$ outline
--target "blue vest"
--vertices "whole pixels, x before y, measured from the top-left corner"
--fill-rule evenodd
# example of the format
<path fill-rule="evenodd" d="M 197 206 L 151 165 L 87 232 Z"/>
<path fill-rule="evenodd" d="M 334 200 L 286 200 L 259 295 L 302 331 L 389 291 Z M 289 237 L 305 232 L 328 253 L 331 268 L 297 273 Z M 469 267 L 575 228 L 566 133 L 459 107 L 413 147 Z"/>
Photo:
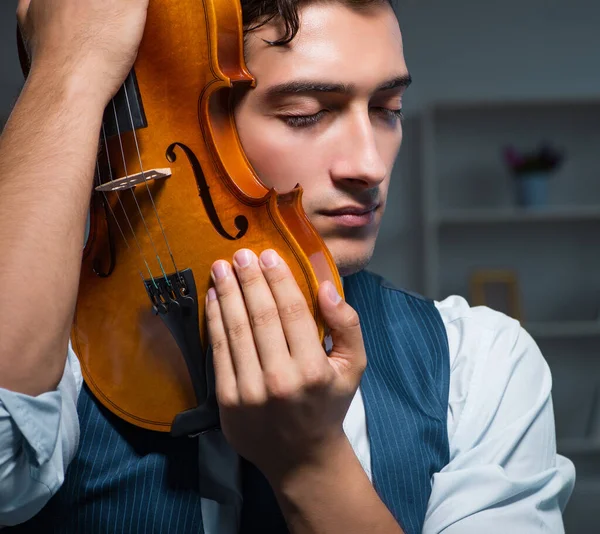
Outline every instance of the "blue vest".
<path fill-rule="evenodd" d="M 369 363 L 361 382 L 370 445 L 373 482 L 377 492 L 407 534 L 421 533 L 431 489 L 432 476 L 449 462 L 447 427 L 449 376 L 449 354 L 445 328 L 433 302 L 417 295 L 394 288 L 380 277 L 364 271 L 344 279 L 345 300 L 359 313 Z M 6 531 L 14 534 L 28 532 L 85 533 L 196 534 L 203 533 L 198 476 L 198 452 L 196 439 L 172 438 L 168 435 L 137 428 L 119 419 L 98 403 L 84 385 L 78 405 L 81 427 L 81 439 L 77 455 L 69 467 L 63 487 L 32 521 Z M 287 530 L 269 485 L 255 467 L 245 461 L 242 466 L 244 498 L 241 534 L 285 534 Z"/>

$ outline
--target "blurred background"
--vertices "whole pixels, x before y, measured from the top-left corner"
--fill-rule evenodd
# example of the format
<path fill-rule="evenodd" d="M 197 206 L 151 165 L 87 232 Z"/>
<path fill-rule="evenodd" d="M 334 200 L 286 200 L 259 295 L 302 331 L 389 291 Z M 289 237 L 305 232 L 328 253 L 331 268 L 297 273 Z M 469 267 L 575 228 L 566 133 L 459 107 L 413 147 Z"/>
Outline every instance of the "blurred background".
<path fill-rule="evenodd" d="M 393 173 L 388 209 L 371 268 L 401 286 L 439 300 L 460 293 L 473 304 L 486 304 L 519 319 L 539 344 L 551 368 L 559 452 L 574 460 L 577 470 L 577 485 L 564 517 L 568 534 L 598 533 L 596 511 L 600 498 L 600 93 L 600 3 L 593 0 L 509 0 L 485 3 L 474 0 L 396 0 L 407 62 L 414 80 L 405 97 L 405 140 Z M 3 0 L 0 4 L 0 128 L 4 123 L 23 83 L 14 42 L 16 0 Z"/>

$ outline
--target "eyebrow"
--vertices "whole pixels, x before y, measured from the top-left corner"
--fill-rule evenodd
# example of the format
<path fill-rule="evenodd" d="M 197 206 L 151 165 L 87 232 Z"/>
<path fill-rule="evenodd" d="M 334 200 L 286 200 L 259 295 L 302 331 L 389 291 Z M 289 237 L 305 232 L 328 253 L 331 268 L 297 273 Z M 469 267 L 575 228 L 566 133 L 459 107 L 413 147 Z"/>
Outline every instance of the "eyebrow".
<path fill-rule="evenodd" d="M 322 93 L 333 93 L 350 94 L 355 91 L 356 84 L 329 83 L 307 80 L 298 80 L 275 85 L 265 90 L 264 98 L 272 98 L 284 96 L 292 94 L 309 93 L 317 92 Z M 403 87 L 408 87 L 412 81 L 410 74 L 395 77 L 380 84 L 374 91 L 377 92 Z"/>

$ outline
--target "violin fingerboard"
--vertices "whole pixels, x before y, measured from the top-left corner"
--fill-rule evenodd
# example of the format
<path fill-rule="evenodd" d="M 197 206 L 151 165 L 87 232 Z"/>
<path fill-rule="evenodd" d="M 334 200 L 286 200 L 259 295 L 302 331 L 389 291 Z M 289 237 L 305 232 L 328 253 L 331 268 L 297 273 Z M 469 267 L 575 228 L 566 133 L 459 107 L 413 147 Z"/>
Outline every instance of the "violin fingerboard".
<path fill-rule="evenodd" d="M 147 127 L 147 122 L 139 89 L 136 76 L 133 68 L 117 93 L 105 109 L 103 120 L 105 134 L 108 138 L 135 130 Z"/>

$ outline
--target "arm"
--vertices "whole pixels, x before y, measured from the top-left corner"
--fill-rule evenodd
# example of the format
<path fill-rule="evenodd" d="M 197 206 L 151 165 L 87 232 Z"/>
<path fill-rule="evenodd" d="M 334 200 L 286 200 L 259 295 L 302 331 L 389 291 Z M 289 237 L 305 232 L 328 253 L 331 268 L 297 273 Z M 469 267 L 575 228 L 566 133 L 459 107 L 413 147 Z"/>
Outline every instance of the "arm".
<path fill-rule="evenodd" d="M 76 299 L 86 212 L 91 190 L 102 115 L 105 105 L 121 84 L 132 64 L 143 30 L 147 0 L 123 3 L 116 0 L 58 0 L 50 4 L 42 0 L 20 0 L 18 16 L 32 55 L 31 71 L 24 88 L 0 139 L 0 291 L 11 304 L 0 310 L 0 387 L 32 395 L 38 395 L 56 388 L 64 369 L 71 322 Z"/>
<path fill-rule="evenodd" d="M 3 294 L 12 294 L 12 305 L 0 312 L 0 387 L 32 395 L 37 395 L 56 388 L 65 365 L 70 327 L 77 291 L 86 209 L 90 193 L 101 117 L 101 107 L 86 95 L 83 87 L 74 79 L 52 76 L 44 67 L 32 70 L 0 141 L 0 274 Z"/>
<path fill-rule="evenodd" d="M 550 371 L 539 349 L 529 334 L 514 320 L 486 308 L 470 308 L 462 298 L 451 307 L 456 315 L 447 325 L 450 348 L 453 356 L 449 406 L 450 410 L 449 429 L 451 461 L 441 472 L 434 475 L 433 485 L 423 532 L 427 534 L 524 533 L 539 532 L 556 534 L 564 532 L 562 513 L 573 488 L 575 476 L 572 462 L 556 453 L 555 429 L 551 393 L 552 381 Z"/>
<path fill-rule="evenodd" d="M 92 183 L 100 123 L 104 107 L 129 70 L 143 24 L 147 0 L 128 2 L 93 0 L 20 0 L 18 16 L 32 55 L 31 70 L 26 84 L 0 139 L 0 291 L 11 304 L 0 311 L 0 525 L 13 525 L 27 520 L 38 512 L 63 483 L 65 472 L 78 446 L 79 428 L 76 407 L 82 380 L 78 362 L 68 343 L 70 326 L 76 297 L 86 211 Z M 112 32 L 125 34 L 125 39 L 115 38 Z M 115 19 L 128 27 L 115 27 Z"/>

